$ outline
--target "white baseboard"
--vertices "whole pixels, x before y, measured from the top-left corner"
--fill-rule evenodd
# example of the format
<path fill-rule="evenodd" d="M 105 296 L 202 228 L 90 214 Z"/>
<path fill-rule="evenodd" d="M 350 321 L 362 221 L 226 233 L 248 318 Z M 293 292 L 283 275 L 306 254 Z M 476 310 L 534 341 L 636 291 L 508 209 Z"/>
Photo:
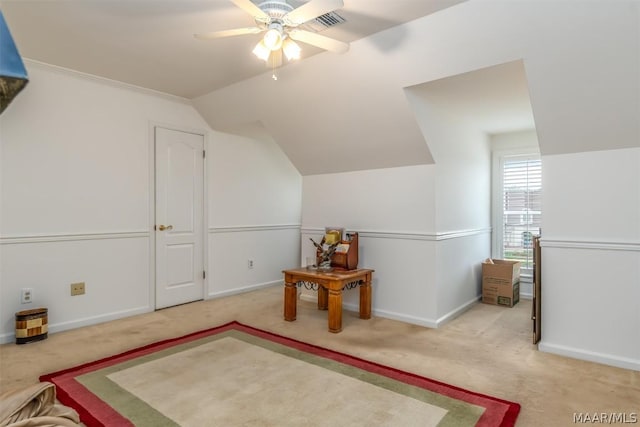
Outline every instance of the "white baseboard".
<path fill-rule="evenodd" d="M 401 321 L 408 323 L 431 328 L 437 328 L 437 320 L 422 318 L 384 310 L 378 310 L 374 308 L 372 310 L 372 315 L 379 317 Z M 317 302 L 317 296 L 314 294 L 301 293 L 299 296 L 299 300 L 315 303 Z M 343 303 L 343 309 L 355 312 L 359 312 L 359 307 L 357 304 L 347 303 Z"/>
<path fill-rule="evenodd" d="M 593 352 L 581 349 L 574 348 L 556 344 L 548 343 L 543 340 L 538 344 L 538 348 L 540 351 L 578 359 L 598 363 L 631 370 L 640 371 L 640 360 L 616 356 L 608 354 Z"/>
<path fill-rule="evenodd" d="M 439 327 L 462 314 L 463 313 L 468 310 L 479 301 L 480 301 L 483 295 L 479 295 L 466 303 L 453 310 L 441 317 L 437 321 L 437 327 Z"/>
<path fill-rule="evenodd" d="M 224 291 L 216 292 L 212 292 L 207 295 L 207 299 L 219 298 L 234 295 L 248 292 L 277 285 L 283 286 L 284 283 L 282 279 L 278 280 L 249 285 Z"/>
<path fill-rule="evenodd" d="M 153 311 L 153 308 L 147 306 L 114 312 L 70 321 L 52 324 L 48 324 L 48 333 L 55 333 L 78 328 L 106 322 L 149 312 Z M 15 332 L 13 333 L 7 333 L 0 335 L 0 344 L 10 343 L 15 341 Z"/>
<path fill-rule="evenodd" d="M 373 313 L 381 317 L 387 318 L 434 329 L 436 329 L 442 326 L 446 323 L 452 320 L 468 310 L 480 300 L 482 296 L 478 296 L 450 311 L 444 315 L 437 319 L 423 318 L 399 313 L 382 310 L 373 310 Z"/>
<path fill-rule="evenodd" d="M 385 310 L 377 310 L 373 309 L 373 314 L 379 317 L 390 319 L 425 327 L 434 329 L 438 327 L 438 322 L 434 319 L 423 318 L 404 314 L 389 311 Z"/>
<path fill-rule="evenodd" d="M 114 320 L 154 311 L 154 307 L 144 306 L 131 309 L 114 312 L 60 323 L 50 324 L 48 329 L 49 333 L 55 333 Z M 208 294 L 207 299 L 233 295 L 251 291 L 276 285 L 283 285 L 283 280 L 275 280 L 277 281 L 266 282 L 243 287 L 221 292 L 213 293 Z M 10 343 L 15 341 L 15 332 L 0 334 L 0 344 Z"/>

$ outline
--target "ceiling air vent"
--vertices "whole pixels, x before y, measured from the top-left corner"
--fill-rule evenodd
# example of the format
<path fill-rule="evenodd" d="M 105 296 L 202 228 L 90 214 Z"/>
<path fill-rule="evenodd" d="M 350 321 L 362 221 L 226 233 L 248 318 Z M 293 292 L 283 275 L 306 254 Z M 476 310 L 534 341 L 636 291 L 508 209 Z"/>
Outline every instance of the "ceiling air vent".
<path fill-rule="evenodd" d="M 326 29 L 346 22 L 346 19 L 335 12 L 329 12 L 314 19 L 304 24 L 316 32 L 322 31 Z"/>

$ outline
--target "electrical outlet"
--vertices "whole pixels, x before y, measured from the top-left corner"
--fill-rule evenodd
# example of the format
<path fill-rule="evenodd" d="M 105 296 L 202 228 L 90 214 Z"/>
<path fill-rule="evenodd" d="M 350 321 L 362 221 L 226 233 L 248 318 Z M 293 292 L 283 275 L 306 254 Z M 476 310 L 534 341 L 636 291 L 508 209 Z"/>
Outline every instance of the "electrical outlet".
<path fill-rule="evenodd" d="M 255 262 L 251 259 L 249 259 L 247 263 L 248 269 L 253 269 L 254 263 Z"/>
<path fill-rule="evenodd" d="M 23 288 L 21 292 L 21 303 L 24 304 L 31 303 L 33 300 L 33 289 L 31 288 Z"/>
<path fill-rule="evenodd" d="M 77 283 L 72 283 L 70 286 L 70 290 L 71 296 L 74 296 L 81 295 L 85 294 L 85 282 L 79 282 Z"/>

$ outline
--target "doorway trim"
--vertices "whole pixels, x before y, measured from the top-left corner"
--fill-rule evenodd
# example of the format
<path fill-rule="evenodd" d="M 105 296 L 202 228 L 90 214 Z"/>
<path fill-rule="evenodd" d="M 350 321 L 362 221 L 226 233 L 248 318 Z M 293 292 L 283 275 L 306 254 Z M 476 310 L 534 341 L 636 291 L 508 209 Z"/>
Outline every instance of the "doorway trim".
<path fill-rule="evenodd" d="M 208 149 L 209 143 L 209 139 L 208 132 L 202 129 L 197 129 L 155 121 L 149 121 L 148 128 L 148 159 L 149 181 L 148 192 L 149 206 L 148 210 L 149 256 L 149 285 L 148 302 L 150 311 L 156 311 L 156 236 L 154 228 L 155 224 L 156 192 L 155 180 L 156 176 L 155 161 L 155 129 L 158 127 L 170 130 L 195 134 L 203 137 L 204 150 L 206 154 L 204 159 L 203 176 L 203 253 L 204 261 L 203 266 L 206 273 L 203 282 L 203 291 L 202 300 L 208 299 L 209 280 L 210 276 L 208 254 L 209 250 L 208 215 L 208 161 L 210 154 Z"/>

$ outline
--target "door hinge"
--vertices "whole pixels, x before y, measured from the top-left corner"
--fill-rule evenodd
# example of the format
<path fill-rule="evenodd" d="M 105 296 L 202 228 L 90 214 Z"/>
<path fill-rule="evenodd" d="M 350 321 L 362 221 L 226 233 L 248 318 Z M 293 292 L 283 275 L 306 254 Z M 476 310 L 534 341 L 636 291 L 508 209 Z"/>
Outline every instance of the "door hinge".
<path fill-rule="evenodd" d="M 206 158 L 206 152 L 207 151 L 203 150 L 203 158 Z"/>
<path fill-rule="evenodd" d="M 206 271 L 203 271 L 203 279 L 207 278 L 206 277 Z"/>

